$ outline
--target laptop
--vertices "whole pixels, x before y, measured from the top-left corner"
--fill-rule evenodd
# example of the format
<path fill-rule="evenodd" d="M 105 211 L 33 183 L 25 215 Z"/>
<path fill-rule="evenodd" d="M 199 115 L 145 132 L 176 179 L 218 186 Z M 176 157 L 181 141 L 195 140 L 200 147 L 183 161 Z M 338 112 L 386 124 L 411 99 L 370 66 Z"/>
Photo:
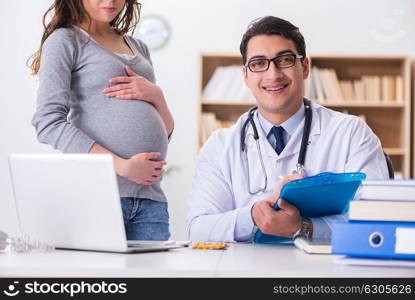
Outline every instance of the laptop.
<path fill-rule="evenodd" d="M 169 250 L 186 246 L 186 243 L 177 243 L 173 241 L 127 241 L 126 236 L 117 182 L 112 157 L 104 154 L 9 154 L 9 164 L 19 224 L 22 233 L 27 235 L 31 238 L 58 248 L 116 252 L 143 252 Z"/>

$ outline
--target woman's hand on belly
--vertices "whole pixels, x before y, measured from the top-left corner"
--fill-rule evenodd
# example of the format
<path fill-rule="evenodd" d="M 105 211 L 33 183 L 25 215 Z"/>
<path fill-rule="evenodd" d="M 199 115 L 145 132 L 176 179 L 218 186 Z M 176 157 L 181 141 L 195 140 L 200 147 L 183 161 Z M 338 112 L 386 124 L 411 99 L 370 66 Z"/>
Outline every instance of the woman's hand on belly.
<path fill-rule="evenodd" d="M 138 184 L 150 185 L 159 180 L 164 172 L 163 167 L 166 163 L 165 161 L 153 161 L 160 156 L 160 152 L 145 152 L 137 154 L 128 159 L 125 159 L 115 154 L 99 144 L 94 143 L 89 152 L 93 154 L 108 154 L 113 157 L 115 170 L 118 175 Z"/>
<path fill-rule="evenodd" d="M 119 175 L 129 180 L 138 184 L 148 185 L 152 185 L 154 182 L 158 181 L 164 172 L 163 167 L 166 163 L 165 161 L 153 161 L 161 154 L 157 152 L 148 152 L 146 153 L 140 153 L 133 156 L 129 159 L 123 160 L 119 166 Z"/>
<path fill-rule="evenodd" d="M 136 100 L 148 102 L 154 106 L 159 113 L 165 126 L 168 136 L 170 136 L 174 127 L 174 121 L 169 109 L 163 93 L 160 87 L 147 80 L 147 79 L 133 72 L 130 67 L 126 65 L 125 70 L 128 76 L 116 77 L 110 79 L 110 83 L 115 84 L 115 85 L 105 89 L 102 91 L 109 97 L 115 97 L 122 100 Z"/>
<path fill-rule="evenodd" d="M 155 106 L 159 106 L 164 101 L 164 96 L 162 90 L 158 85 L 154 84 L 143 77 L 133 72 L 129 66 L 125 66 L 125 70 L 128 76 L 115 77 L 110 79 L 109 82 L 114 85 L 103 90 L 106 95 L 110 97 L 115 97 L 119 99 L 130 100 L 140 100 L 148 102 Z"/>

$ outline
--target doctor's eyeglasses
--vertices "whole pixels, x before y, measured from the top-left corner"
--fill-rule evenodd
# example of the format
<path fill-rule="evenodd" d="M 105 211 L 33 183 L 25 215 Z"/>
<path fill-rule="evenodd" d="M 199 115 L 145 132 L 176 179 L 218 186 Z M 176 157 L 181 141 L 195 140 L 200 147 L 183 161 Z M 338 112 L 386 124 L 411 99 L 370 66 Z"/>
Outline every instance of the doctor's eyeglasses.
<path fill-rule="evenodd" d="M 301 55 L 296 54 L 292 53 L 290 53 L 288 54 L 279 55 L 275 57 L 270 59 L 264 58 L 256 58 L 249 61 L 247 63 L 245 66 L 252 72 L 264 72 L 268 70 L 270 65 L 271 61 L 273 61 L 276 67 L 279 69 L 289 68 L 295 65 L 296 59 L 300 59 L 304 57 Z"/>

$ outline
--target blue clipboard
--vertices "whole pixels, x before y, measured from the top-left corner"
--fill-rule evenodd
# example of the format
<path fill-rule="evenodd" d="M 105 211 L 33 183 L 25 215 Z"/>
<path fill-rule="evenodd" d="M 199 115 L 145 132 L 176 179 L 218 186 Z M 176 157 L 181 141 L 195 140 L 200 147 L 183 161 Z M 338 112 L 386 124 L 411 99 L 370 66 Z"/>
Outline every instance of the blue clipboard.
<path fill-rule="evenodd" d="M 361 183 L 367 176 L 363 173 L 358 172 L 348 173 L 338 173 L 324 172 L 313 176 L 291 181 L 284 185 L 280 193 L 280 197 L 296 207 L 299 211 L 302 217 L 320 217 L 330 215 L 343 214 L 347 212 L 349 208 L 349 202 L 354 198 L 355 194 Z M 292 240 L 287 238 L 264 234 L 258 229 L 255 234 L 253 239 L 254 243 L 264 243 L 273 244 L 286 242 Z M 281 209 L 276 202 L 273 207 L 276 210 Z"/>

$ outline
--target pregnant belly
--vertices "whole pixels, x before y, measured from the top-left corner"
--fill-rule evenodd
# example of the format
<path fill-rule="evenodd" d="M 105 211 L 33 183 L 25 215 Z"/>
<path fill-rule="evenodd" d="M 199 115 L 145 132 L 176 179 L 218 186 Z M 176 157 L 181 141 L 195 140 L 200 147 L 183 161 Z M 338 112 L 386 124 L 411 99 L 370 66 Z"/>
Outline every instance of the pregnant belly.
<path fill-rule="evenodd" d="M 156 109 L 150 104 L 144 101 L 108 99 L 103 101 L 98 105 L 87 107 L 81 107 L 73 112 L 72 117 L 73 124 L 82 130 L 92 138 L 99 144 L 105 147 L 109 150 L 125 158 L 128 158 L 136 154 L 144 152 L 161 152 L 159 159 L 164 159 L 167 151 L 167 134 L 164 125 L 160 116 Z"/>

